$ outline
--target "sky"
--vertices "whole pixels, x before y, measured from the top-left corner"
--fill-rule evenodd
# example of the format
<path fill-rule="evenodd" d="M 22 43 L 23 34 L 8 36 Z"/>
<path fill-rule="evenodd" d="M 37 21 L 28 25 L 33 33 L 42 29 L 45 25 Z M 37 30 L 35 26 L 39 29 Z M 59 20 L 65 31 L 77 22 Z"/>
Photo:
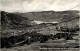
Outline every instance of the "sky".
<path fill-rule="evenodd" d="M 80 10 L 80 0 L 0 0 L 1 4 L 0 4 L 1 6 L 0 10 L 2 10 L 8 12 L 28 12 L 41 11 L 52 11 L 50 10 L 57 11 L 63 11 L 71 9 L 73 10 Z M 74 9 L 72 9 L 72 8 L 73 8 Z"/>

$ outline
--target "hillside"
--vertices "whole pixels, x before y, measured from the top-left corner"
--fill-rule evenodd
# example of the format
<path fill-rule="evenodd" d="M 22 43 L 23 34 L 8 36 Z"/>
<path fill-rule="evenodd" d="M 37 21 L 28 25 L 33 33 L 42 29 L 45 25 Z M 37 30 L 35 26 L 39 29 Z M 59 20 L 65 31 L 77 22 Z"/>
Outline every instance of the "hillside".
<path fill-rule="evenodd" d="M 1 28 L 4 29 L 16 29 L 17 27 L 17 29 L 21 27 L 29 27 L 29 24 L 30 20 L 29 19 L 18 15 L 13 13 L 9 13 L 2 11 L 1 12 Z"/>
<path fill-rule="evenodd" d="M 73 18 L 66 21 L 61 22 L 55 26 L 60 30 L 60 29 L 65 30 L 71 31 L 74 32 L 79 31 L 79 27 L 80 29 L 79 25 L 79 21 L 80 17 L 75 17 L 77 18 Z M 69 29 L 70 30 L 68 30 L 68 29 Z"/>
<path fill-rule="evenodd" d="M 20 30 L 25 29 L 27 29 L 24 31 L 28 31 L 29 29 L 30 33 L 32 31 L 36 31 L 44 33 L 43 32 L 46 34 L 46 32 L 49 33 L 53 33 L 57 32 L 56 27 L 60 28 L 58 27 L 64 27 L 65 29 L 66 26 L 70 28 L 74 28 L 73 29 L 78 26 L 80 25 L 78 25 L 79 23 L 79 19 L 80 15 L 79 17 L 79 11 L 73 10 L 75 11 L 72 10 L 70 11 L 64 11 L 60 12 L 50 11 L 34 12 L 22 13 L 9 13 L 2 11 L 1 14 L 1 23 L 2 29 L 9 29 L 7 28 L 12 29 L 22 29 Z M 36 20 L 40 22 L 40 21 L 44 22 L 40 24 L 36 24 L 34 21 Z M 57 23 L 51 23 L 53 22 L 59 22 Z M 48 23 L 45 23 L 46 22 Z"/>
<path fill-rule="evenodd" d="M 52 11 L 48 11 L 34 12 L 23 13 L 19 13 L 17 14 L 25 17 L 26 17 L 31 20 L 36 20 L 46 22 L 59 22 L 59 23 L 55 25 L 51 25 L 53 24 L 51 23 L 52 24 L 44 23 L 37 25 L 35 25 L 34 28 L 32 26 L 31 30 L 32 29 L 37 29 L 33 31 L 35 31 L 38 30 L 39 32 L 47 34 L 45 33 L 57 33 L 58 31 L 57 32 L 56 27 L 60 28 L 58 27 L 64 27 L 65 29 L 66 26 L 71 29 L 73 29 L 80 26 L 78 25 L 79 23 L 79 19 L 80 15 L 79 17 L 80 13 L 79 15 L 80 12 L 76 10 L 70 10 L 68 11 L 57 11 L 59 12 Z M 67 21 L 67 26 L 66 24 Z"/>

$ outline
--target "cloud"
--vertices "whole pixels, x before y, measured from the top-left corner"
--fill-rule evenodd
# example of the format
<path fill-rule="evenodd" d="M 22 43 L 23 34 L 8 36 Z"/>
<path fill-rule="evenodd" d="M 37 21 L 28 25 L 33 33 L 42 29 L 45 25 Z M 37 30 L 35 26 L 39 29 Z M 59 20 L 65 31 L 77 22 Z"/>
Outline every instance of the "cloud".
<path fill-rule="evenodd" d="M 39 11 L 46 11 L 50 10 L 57 11 L 61 11 L 68 10 L 76 6 L 78 7 L 75 8 L 73 10 L 80 10 L 79 7 L 80 9 L 80 6 L 78 6 L 76 5 L 79 5 L 80 0 L 1 0 L 1 10 L 3 10 L 9 12 L 26 12 Z"/>

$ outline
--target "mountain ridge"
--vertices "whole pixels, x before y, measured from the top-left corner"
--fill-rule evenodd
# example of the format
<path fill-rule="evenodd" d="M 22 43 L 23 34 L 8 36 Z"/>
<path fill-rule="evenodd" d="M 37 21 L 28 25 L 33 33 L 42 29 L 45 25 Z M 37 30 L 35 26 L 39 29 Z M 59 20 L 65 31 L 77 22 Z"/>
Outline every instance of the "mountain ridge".
<path fill-rule="evenodd" d="M 35 20 L 48 22 L 52 22 L 59 21 L 59 22 L 63 20 L 61 19 L 65 17 L 65 16 L 70 18 L 71 17 L 72 18 L 78 16 L 77 14 L 80 12 L 76 10 L 71 10 L 69 11 L 58 11 L 60 12 L 56 11 L 58 12 L 52 11 L 46 11 L 34 12 L 23 13 L 19 13 L 17 14 L 27 18 L 31 20 Z"/>

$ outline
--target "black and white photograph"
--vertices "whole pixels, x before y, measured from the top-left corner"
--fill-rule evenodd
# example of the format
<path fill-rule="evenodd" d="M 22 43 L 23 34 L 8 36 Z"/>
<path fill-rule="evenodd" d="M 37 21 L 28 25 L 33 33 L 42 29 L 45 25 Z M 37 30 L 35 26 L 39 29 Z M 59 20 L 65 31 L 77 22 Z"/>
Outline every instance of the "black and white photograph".
<path fill-rule="evenodd" d="M 80 28 L 80 0 L 0 0 L 0 22 L 1 20 L 0 25 L 0 51 L 80 51 L 80 44 L 79 39 L 80 41 L 80 34 L 79 36 L 80 32 L 79 30 Z"/>

